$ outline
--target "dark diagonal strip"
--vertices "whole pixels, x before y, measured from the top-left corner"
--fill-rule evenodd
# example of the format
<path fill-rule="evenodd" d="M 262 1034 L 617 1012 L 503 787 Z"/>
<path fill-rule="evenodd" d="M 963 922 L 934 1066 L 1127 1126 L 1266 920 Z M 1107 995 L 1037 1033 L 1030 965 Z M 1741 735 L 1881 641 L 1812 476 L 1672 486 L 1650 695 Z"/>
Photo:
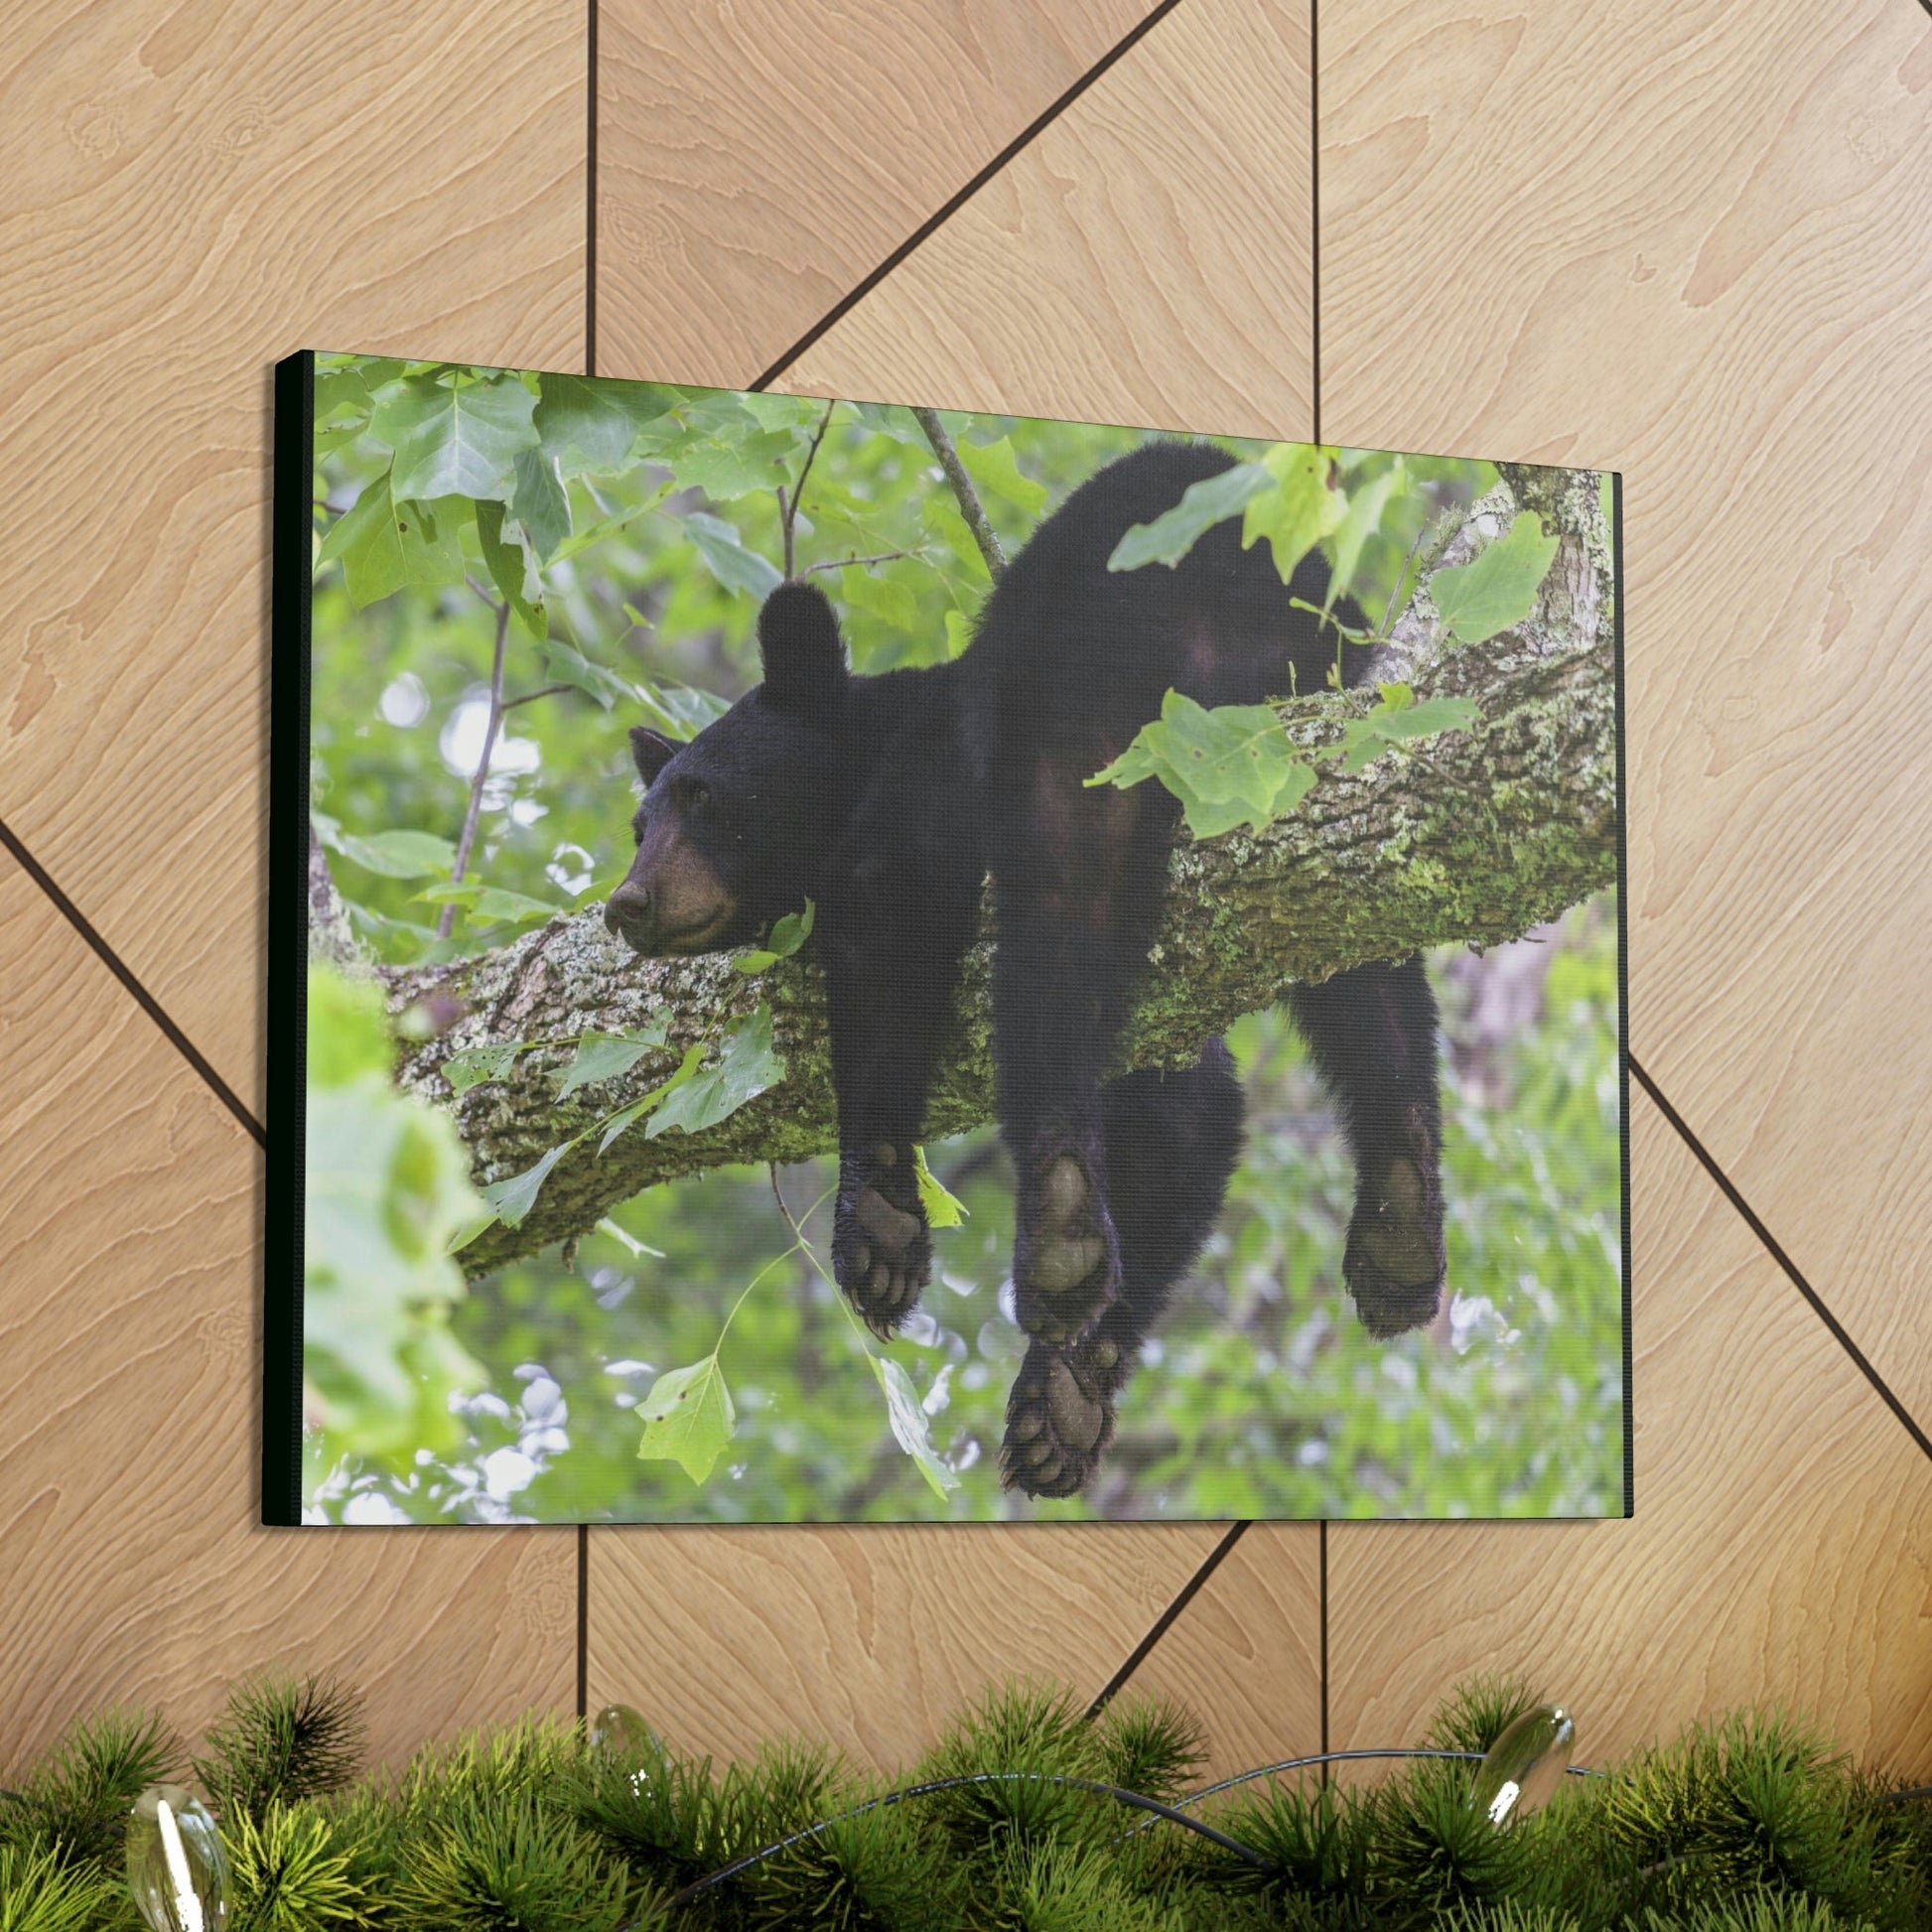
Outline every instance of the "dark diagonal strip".
<path fill-rule="evenodd" d="M 1059 96 L 939 208 L 749 385 L 751 390 L 761 390 L 810 347 L 948 219 L 1179 4 L 1181 0 L 1165 0 Z"/>
<path fill-rule="evenodd" d="M 1319 299 L 1320 258 L 1319 138 L 1318 86 L 1319 82 L 1317 0 L 1311 0 L 1310 71 L 1311 255 L 1311 391 L 1312 413 L 1311 440 L 1318 445 L 1321 439 L 1320 304 Z"/>
<path fill-rule="evenodd" d="M 266 1130 L 108 944 L 6 824 L 0 820 L 0 841 L 153 1021 L 259 1146 L 266 1146 Z"/>
<path fill-rule="evenodd" d="M 597 370 L 596 349 L 598 272 L 598 144 L 600 106 L 599 83 L 599 0 L 588 0 L 587 51 L 588 118 L 586 154 L 586 376 L 595 376 Z"/>
<path fill-rule="evenodd" d="M 1247 1520 L 1233 1523 L 1187 1583 L 1177 1593 L 1089 1706 L 1086 1717 L 1090 1720 L 1098 1716 L 1127 1683 L 1250 1526 Z"/>
<path fill-rule="evenodd" d="M 1922 1450 L 1932 1459 L 1932 1440 L 1899 1400 L 1742 1195 L 1632 1053 L 1627 1056 L 1631 1072 L 1726 1197 L 1836 1340 Z"/>

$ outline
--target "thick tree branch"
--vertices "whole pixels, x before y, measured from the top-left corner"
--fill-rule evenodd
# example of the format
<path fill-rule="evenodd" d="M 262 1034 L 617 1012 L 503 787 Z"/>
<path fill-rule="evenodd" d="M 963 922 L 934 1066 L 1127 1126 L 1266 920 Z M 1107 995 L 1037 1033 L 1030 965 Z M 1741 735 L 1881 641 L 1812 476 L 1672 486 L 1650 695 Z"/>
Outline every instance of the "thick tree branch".
<path fill-rule="evenodd" d="M 1143 1003 L 1124 1043 L 1123 1065 L 1181 1064 L 1238 1016 L 1277 1001 L 1291 984 L 1447 942 L 1502 943 L 1616 881 L 1614 633 L 1603 613 L 1609 554 L 1592 492 L 1539 508 L 1564 541 L 1536 610 L 1523 625 L 1480 646 L 1443 648 L 1425 584 L 1395 626 L 1384 673 L 1408 677 L 1421 697 L 1461 694 L 1481 707 L 1480 726 L 1385 756 L 1352 776 L 1326 762 L 1314 787 L 1289 817 L 1263 831 L 1177 847 L 1167 915 Z M 836 1145 L 821 974 L 808 952 L 748 980 L 724 958 L 638 960 L 588 911 L 478 958 L 388 974 L 393 1010 L 417 1005 L 447 1032 L 404 1052 L 402 1085 L 454 1114 L 484 1181 L 520 1173 L 585 1126 L 663 1081 L 688 1043 L 713 1038 L 765 1002 L 788 1069 L 784 1081 L 705 1133 L 647 1138 L 640 1122 L 597 1159 L 594 1137 L 556 1167 L 522 1228 L 491 1227 L 462 1257 L 474 1273 L 588 1229 L 614 1205 L 648 1185 L 729 1163 L 800 1160 Z M 619 1079 L 555 1100 L 568 1044 L 522 1054 L 511 1077 L 454 1099 L 439 1067 L 459 1047 L 639 1029 L 662 1018 L 670 1041 Z M 926 1133 L 938 1139 L 991 1117 L 990 921 L 966 962 L 955 1035 L 933 1086 Z M 1333 743 L 1375 695 L 1356 692 L 1306 699 L 1290 709 L 1290 736 L 1308 748 Z M 1478 503 L 1442 558 L 1456 564 L 1506 529 L 1515 505 L 1503 487 Z M 1536 472 L 1517 483 L 1527 496 L 1549 473 Z"/>

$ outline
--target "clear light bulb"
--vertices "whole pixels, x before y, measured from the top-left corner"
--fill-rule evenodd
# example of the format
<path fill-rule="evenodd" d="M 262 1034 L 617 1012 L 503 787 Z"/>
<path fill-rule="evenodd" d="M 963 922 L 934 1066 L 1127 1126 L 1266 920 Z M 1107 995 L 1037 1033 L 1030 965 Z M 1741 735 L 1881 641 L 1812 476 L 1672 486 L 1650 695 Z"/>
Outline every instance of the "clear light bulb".
<path fill-rule="evenodd" d="M 227 1922 L 227 1868 L 216 1823 L 199 1800 L 181 1786 L 158 1784 L 147 1787 L 135 1801 L 128 1818 L 125 1836 L 129 1881 L 135 1904 L 151 1932 L 221 1932 Z"/>
<path fill-rule="evenodd" d="M 1575 1723 L 1562 1707 L 1543 1706 L 1523 1714 L 1505 1728 L 1480 1763 L 1471 1790 L 1470 1805 L 1500 1828 L 1538 1807 L 1549 1798 L 1561 1782 L 1571 1758 L 1576 1735 Z"/>
<path fill-rule="evenodd" d="M 639 1712 L 626 1705 L 617 1703 L 603 1708 L 592 1723 L 590 1736 L 593 1750 L 609 1765 L 627 1776 L 632 1790 L 640 1797 L 654 1790 L 666 1792 L 668 1762 L 666 1748 Z"/>

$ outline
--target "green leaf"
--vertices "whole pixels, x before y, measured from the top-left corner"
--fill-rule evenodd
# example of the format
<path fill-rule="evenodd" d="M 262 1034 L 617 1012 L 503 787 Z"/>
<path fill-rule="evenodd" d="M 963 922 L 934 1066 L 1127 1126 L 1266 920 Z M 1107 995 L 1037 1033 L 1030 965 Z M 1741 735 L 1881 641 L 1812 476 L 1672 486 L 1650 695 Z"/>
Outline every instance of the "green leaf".
<path fill-rule="evenodd" d="M 1283 444 L 1271 449 L 1262 461 L 1270 485 L 1248 500 L 1244 516 L 1242 543 L 1245 549 L 1264 537 L 1269 541 L 1278 573 L 1286 585 L 1306 555 L 1322 539 L 1332 533 L 1345 514 L 1346 500 L 1340 491 L 1329 486 L 1330 454 L 1324 446 Z"/>
<path fill-rule="evenodd" d="M 1135 524 L 1123 536 L 1107 562 L 1109 571 L 1127 571 L 1157 562 L 1173 567 L 1186 555 L 1205 530 L 1239 512 L 1273 481 L 1262 464 L 1242 464 L 1189 486 L 1178 503 L 1149 524 Z"/>
<path fill-rule="evenodd" d="M 895 1438 L 935 1493 L 942 1497 L 958 1486 L 959 1476 L 940 1459 L 931 1444 L 928 1418 L 903 1367 L 897 1361 L 866 1351 L 875 1375 L 887 1399 L 889 1420 Z"/>
<path fill-rule="evenodd" d="M 1466 698 L 1445 697 L 1412 704 L 1382 724 L 1382 735 L 1394 741 L 1405 741 L 1427 737 L 1453 730 L 1468 730 L 1480 722 L 1482 713 L 1474 702 Z"/>
<path fill-rule="evenodd" d="M 443 1062 L 441 1070 L 456 1095 L 460 1096 L 478 1086 L 506 1078 L 516 1058 L 526 1047 L 526 1041 L 506 1044 L 486 1044 L 461 1049 Z"/>
<path fill-rule="evenodd" d="M 637 696 L 635 689 L 623 678 L 585 657 L 572 646 L 553 636 L 544 638 L 542 650 L 547 682 L 567 683 L 591 696 L 608 711 L 618 702 L 634 702 Z"/>
<path fill-rule="evenodd" d="M 944 617 L 948 658 L 956 658 L 972 643 L 974 633 L 972 618 L 957 609 L 948 609 Z"/>
<path fill-rule="evenodd" d="M 326 968 L 311 975 L 308 1002 L 308 1052 L 306 1076 L 310 1091 L 345 1085 L 368 1073 L 388 1077 L 394 1056 L 381 989 L 373 980 L 352 977 Z"/>
<path fill-rule="evenodd" d="M 1534 608 L 1536 596 L 1556 554 L 1559 538 L 1544 536 L 1539 515 L 1525 511 L 1516 517 L 1509 531 L 1468 564 L 1441 569 L 1430 579 L 1430 592 L 1446 624 L 1463 643 L 1478 644 L 1523 621 Z"/>
<path fill-rule="evenodd" d="M 1035 518 L 1048 500 L 1048 488 L 1025 476 L 1021 471 L 1009 436 L 990 444 L 980 444 L 961 438 L 955 446 L 962 465 L 982 492 L 1008 503 L 1029 518 Z"/>
<path fill-rule="evenodd" d="M 653 1113 L 645 1134 L 651 1139 L 674 1127 L 691 1134 L 709 1129 L 785 1077 L 786 1061 L 773 1049 L 771 1015 L 768 1006 L 762 1005 L 728 1035 L 719 1064 L 694 1073 L 671 1091 Z"/>
<path fill-rule="evenodd" d="M 912 632 L 918 623 L 918 606 L 911 589 L 897 577 L 879 576 L 863 566 L 845 565 L 840 572 L 841 594 L 849 606 L 876 616 L 901 632 Z"/>
<path fill-rule="evenodd" d="M 561 480 L 557 462 L 539 450 L 519 450 L 515 460 L 515 483 L 510 504 L 512 514 L 521 522 L 539 563 L 548 562 L 572 533 L 572 516 L 569 495 Z"/>
<path fill-rule="evenodd" d="M 685 531 L 711 574 L 727 590 L 748 594 L 761 601 L 782 582 L 780 571 L 760 555 L 746 548 L 736 526 L 704 512 L 691 511 L 683 519 Z"/>
<path fill-rule="evenodd" d="M 1384 510 L 1393 491 L 1406 487 L 1406 469 L 1399 455 L 1382 471 L 1350 493 L 1345 509 L 1334 530 L 1334 563 L 1325 604 L 1330 609 L 1351 588 L 1364 545 L 1379 530 Z"/>
<path fill-rule="evenodd" d="M 526 632 L 540 643 L 548 634 L 548 615 L 541 600 L 533 605 L 525 594 L 526 561 L 521 545 L 504 542 L 504 505 L 496 499 L 482 499 L 475 506 L 480 547 L 486 570 Z"/>
<path fill-rule="evenodd" d="M 450 1449 L 461 1436 L 447 1404 L 452 1391 L 478 1386 L 483 1376 L 448 1332 L 449 1310 L 464 1297 L 463 1277 L 446 1252 L 452 1235 L 483 1209 L 469 1178 L 470 1159 L 449 1117 L 395 1090 L 391 1082 L 392 1049 L 380 988 L 317 961 L 309 969 L 303 1272 L 304 1370 L 322 1401 L 324 1425 L 345 1450 L 403 1467 L 419 1446 Z"/>
<path fill-rule="evenodd" d="M 428 498 L 454 494 L 478 497 L 504 497 L 513 489 L 516 454 L 538 443 L 532 419 L 537 399 L 518 377 L 507 375 L 483 379 L 410 377 L 385 394 L 376 407 L 371 430 L 394 450 L 392 492 L 398 497 Z"/>
<path fill-rule="evenodd" d="M 396 829 L 363 837 L 342 832 L 332 842 L 334 849 L 354 863 L 381 876 L 398 879 L 445 878 L 455 866 L 455 844 L 433 833 L 408 829 Z"/>
<path fill-rule="evenodd" d="M 520 1226 L 534 1204 L 544 1180 L 557 1164 L 578 1142 L 574 1138 L 548 1151 L 536 1165 L 521 1173 L 483 1186 L 480 1191 L 499 1219 L 512 1228 Z"/>
<path fill-rule="evenodd" d="M 960 1226 L 968 1218 L 970 1210 L 931 1173 L 923 1147 L 914 1147 L 915 1178 L 919 1199 L 929 1225 L 935 1229 Z"/>
<path fill-rule="evenodd" d="M 734 501 L 789 483 L 799 439 L 790 431 L 762 432 L 737 440 L 715 439 L 682 442 L 663 453 L 662 459 L 671 466 L 680 487 L 698 486 L 715 502 Z"/>
<path fill-rule="evenodd" d="M 581 1037 L 575 1054 L 558 1087 L 557 1099 L 565 1099 L 582 1087 L 615 1078 L 626 1072 L 648 1052 L 665 1044 L 665 1028 L 662 1022 L 644 1032 L 616 1035 L 588 1033 Z"/>
<path fill-rule="evenodd" d="M 749 976 L 763 971 L 780 960 L 797 952 L 811 932 L 815 913 L 814 903 L 808 897 L 802 911 L 784 914 L 773 924 L 766 947 L 740 954 L 732 961 L 736 970 Z"/>
<path fill-rule="evenodd" d="M 540 379 L 541 393 L 533 411 L 533 421 L 544 459 L 574 475 L 586 469 L 613 470 L 623 465 L 638 427 L 622 397 L 623 385 L 571 375 L 546 373 Z"/>
<path fill-rule="evenodd" d="M 663 1084 L 609 1116 L 603 1124 L 604 1129 L 598 1150 L 600 1158 L 618 1138 L 639 1119 L 661 1103 L 666 1096 L 696 1076 L 706 1048 L 706 1042 L 698 1041 L 687 1047 L 679 1066 Z"/>
<path fill-rule="evenodd" d="M 1381 701 L 1364 716 L 1349 721 L 1340 745 L 1335 749 L 1341 772 L 1353 774 L 1398 744 L 1433 736 L 1446 731 L 1468 729 L 1480 722 L 1481 712 L 1472 700 L 1450 697 L 1416 702 L 1412 687 L 1402 683 L 1380 685 Z"/>
<path fill-rule="evenodd" d="M 461 537 L 463 527 L 477 507 L 467 496 L 446 496 L 431 501 L 411 499 L 396 502 L 396 527 L 401 543 L 405 571 L 409 584 L 432 587 L 455 585 L 463 581 L 466 569 Z"/>
<path fill-rule="evenodd" d="M 637 1454 L 639 1458 L 675 1460 L 696 1483 L 705 1482 L 735 1431 L 735 1408 L 715 1351 L 697 1363 L 661 1374 L 634 1411 L 644 1425 Z"/>
<path fill-rule="evenodd" d="M 1314 771 L 1289 742 L 1271 706 L 1231 706 L 1207 710 L 1178 692 L 1168 692 L 1160 719 L 1144 727 L 1122 757 L 1086 782 L 1090 785 L 1105 782 L 1125 787 L 1153 775 L 1181 800 L 1188 827 L 1196 838 L 1216 837 L 1246 822 L 1258 830 L 1300 801 L 1314 781 Z"/>
<path fill-rule="evenodd" d="M 532 918 L 557 916 L 565 910 L 562 906 L 505 889 L 471 880 L 445 883 L 425 889 L 413 897 L 419 902 L 460 904 L 473 919 L 519 921 Z"/>
<path fill-rule="evenodd" d="M 388 471 L 365 485 L 350 508 L 338 517 L 325 534 L 316 559 L 318 567 L 341 560 L 350 601 L 359 611 L 400 589 L 409 580 L 391 490 L 391 475 Z"/>

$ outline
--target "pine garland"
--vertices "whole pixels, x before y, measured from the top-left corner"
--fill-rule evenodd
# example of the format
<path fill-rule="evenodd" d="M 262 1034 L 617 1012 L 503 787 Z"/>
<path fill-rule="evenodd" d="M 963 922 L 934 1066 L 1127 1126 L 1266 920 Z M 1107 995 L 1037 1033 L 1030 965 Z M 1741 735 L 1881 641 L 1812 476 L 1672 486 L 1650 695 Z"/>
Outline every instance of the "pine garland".
<path fill-rule="evenodd" d="M 1410 1762 L 1379 1782 L 1337 1785 L 1310 1772 L 1241 1784 L 1187 1807 L 1232 1847 L 1123 1806 L 1101 1788 L 1115 1785 L 1162 1805 L 1184 1803 L 1201 1756 L 1199 1725 L 1166 1703 L 1115 1704 L 1089 1723 L 1071 1697 L 1025 1685 L 989 1691 L 899 1784 L 854 1774 L 823 1748 L 782 1744 L 725 1769 L 665 1750 L 618 1763 L 576 1725 L 534 1721 L 422 1749 L 402 1770 L 355 1779 L 361 1729 L 355 1699 L 324 1680 L 256 1679 L 239 1686 L 192 1775 L 218 1817 L 229 1863 L 231 1932 L 750 1932 L 793 1926 L 823 1932 L 1338 1932 L 1433 1927 L 1471 1932 L 1900 1932 L 1932 1926 L 1932 1803 L 1861 1771 L 1810 1728 L 1779 1716 L 1739 1715 L 1587 1778 L 1571 1778 L 1545 1809 L 1500 1832 L 1469 1805 L 1470 1765 L 1438 1759 Z M 124 1878 L 123 1820 L 142 1787 L 179 1771 L 184 1753 L 155 1718 L 113 1712 L 84 1722 L 0 1797 L 0 1932 L 141 1932 Z M 1448 1750 L 1483 1751 L 1531 1699 L 1508 1683 L 1466 1685 L 1440 1713 L 1429 1741 Z M 679 1901 L 679 1895 L 741 1860 L 745 1868 Z M 896 1799 L 909 1782 L 942 1787 Z"/>

